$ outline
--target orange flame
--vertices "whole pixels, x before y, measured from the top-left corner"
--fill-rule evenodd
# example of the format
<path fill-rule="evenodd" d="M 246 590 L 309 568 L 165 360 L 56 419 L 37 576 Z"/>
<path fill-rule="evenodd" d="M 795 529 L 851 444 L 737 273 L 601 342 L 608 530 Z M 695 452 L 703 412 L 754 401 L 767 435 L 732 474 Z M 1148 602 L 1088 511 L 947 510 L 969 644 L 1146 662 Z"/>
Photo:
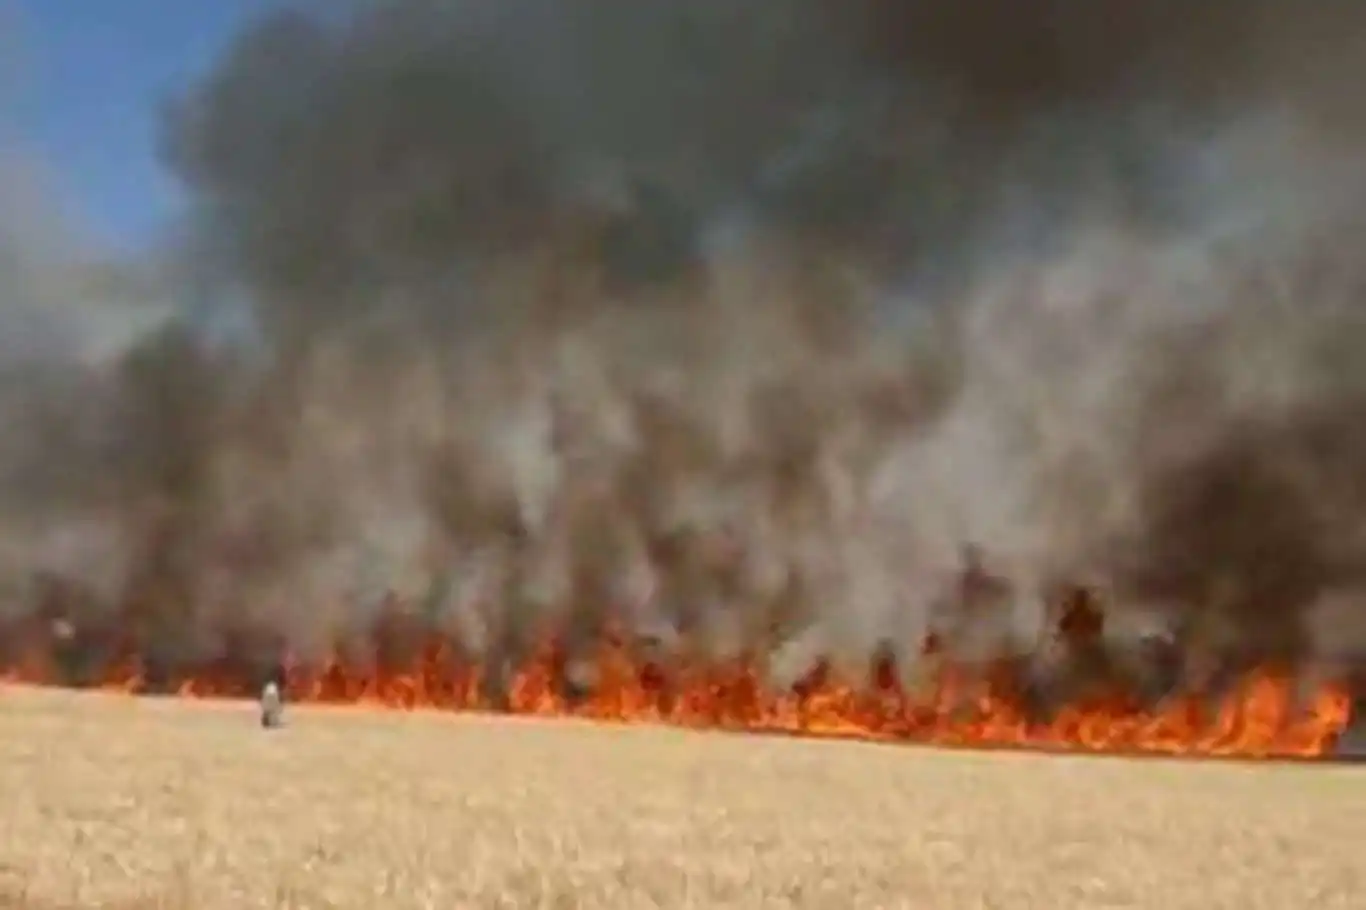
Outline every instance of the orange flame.
<path fill-rule="evenodd" d="M 1294 696 L 1294 681 L 1267 668 L 1247 675 L 1216 705 L 1194 697 L 1175 699 L 1158 711 L 1145 711 L 1119 698 L 1098 698 L 1066 706 L 1047 721 L 1032 720 L 1003 683 L 968 688 L 950 672 L 943 672 L 926 694 L 906 693 L 886 666 L 865 686 L 838 679 L 827 666 L 816 670 L 790 692 L 767 689 L 755 664 L 742 660 L 726 665 L 672 667 L 667 676 L 658 666 L 634 661 L 624 647 L 610 642 L 600 647 L 595 691 L 578 701 L 563 695 L 562 664 L 553 645 L 545 647 L 512 678 L 506 708 L 514 714 L 539 716 L 572 716 L 602 721 L 976 747 L 1020 747 L 1084 751 L 1279 758 L 1321 756 L 1329 753 L 1350 719 L 1350 697 L 1345 687 L 1324 684 L 1301 703 Z M 432 640 L 407 669 L 361 668 L 335 658 L 316 668 L 292 667 L 286 674 L 286 696 L 293 702 L 366 705 L 401 710 L 426 709 L 457 711 L 489 710 L 476 665 L 460 665 L 449 643 Z M 207 670 L 180 684 L 177 694 L 187 698 L 251 696 L 239 673 Z M 101 688 L 134 693 L 145 689 L 137 661 L 125 661 L 107 673 Z M 29 660 L 0 677 L 0 681 L 45 684 L 56 678 L 44 661 Z"/>

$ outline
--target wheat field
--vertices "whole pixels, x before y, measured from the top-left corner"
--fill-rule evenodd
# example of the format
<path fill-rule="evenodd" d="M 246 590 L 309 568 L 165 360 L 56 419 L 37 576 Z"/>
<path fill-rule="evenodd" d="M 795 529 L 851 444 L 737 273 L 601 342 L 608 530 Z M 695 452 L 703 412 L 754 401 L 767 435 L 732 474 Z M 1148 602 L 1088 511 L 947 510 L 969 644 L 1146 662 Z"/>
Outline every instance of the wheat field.
<path fill-rule="evenodd" d="M 0 906 L 47 910 L 70 908 L 378 908 L 767 907 L 1055 910 L 1106 908 L 1321 910 L 1366 906 L 1366 774 L 1354 768 L 1152 761 L 975 753 L 527 720 L 293 708 L 284 730 L 260 730 L 252 706 L 6 688 L 0 691 Z"/>

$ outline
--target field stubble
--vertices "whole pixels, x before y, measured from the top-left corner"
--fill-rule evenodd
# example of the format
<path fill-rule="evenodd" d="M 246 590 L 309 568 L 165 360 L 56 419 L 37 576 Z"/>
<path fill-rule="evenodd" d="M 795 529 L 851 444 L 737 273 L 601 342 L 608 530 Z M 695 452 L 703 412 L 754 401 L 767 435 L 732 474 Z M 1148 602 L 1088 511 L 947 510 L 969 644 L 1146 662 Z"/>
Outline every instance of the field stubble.
<path fill-rule="evenodd" d="M 262 731 L 251 706 L 7 688 L 0 692 L 0 906 L 45 910 L 85 907 L 138 908 L 677 907 L 982 908 L 1345 909 L 1366 904 L 1366 772 L 1335 766 L 1244 765 L 973 753 L 500 718 L 295 708 L 284 730 Z"/>

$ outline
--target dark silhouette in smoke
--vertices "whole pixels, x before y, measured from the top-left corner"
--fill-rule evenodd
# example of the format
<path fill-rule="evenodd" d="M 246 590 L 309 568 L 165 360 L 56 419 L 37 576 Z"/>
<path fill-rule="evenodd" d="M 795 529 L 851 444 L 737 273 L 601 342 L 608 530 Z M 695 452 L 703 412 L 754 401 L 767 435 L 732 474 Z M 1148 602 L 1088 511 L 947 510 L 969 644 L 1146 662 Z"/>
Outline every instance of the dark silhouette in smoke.
<path fill-rule="evenodd" d="M 1017 660 L 1037 690 L 1069 693 L 1097 672 L 1163 693 L 1167 675 L 1198 686 L 1268 656 L 1313 672 L 1344 673 L 1366 648 L 1358 477 L 1363 475 L 1358 368 L 1326 353 L 1364 340 L 1345 213 L 1360 196 L 1354 121 L 1341 96 L 1366 11 L 1297 11 L 1268 3 L 898 2 L 432 2 L 360 3 L 337 20 L 288 11 L 254 24 L 207 79 L 177 99 L 168 118 L 166 158 L 194 196 L 194 263 L 225 300 L 244 301 L 259 338 L 226 350 L 179 326 L 153 337 L 103 371 L 117 401 L 94 417 L 114 453 L 110 496 L 84 495 L 95 470 L 83 443 L 60 445 L 68 493 L 20 509 L 22 520 L 70 498 L 118 568 L 99 585 L 63 570 L 135 643 L 164 662 L 206 660 L 258 629 L 305 653 L 366 629 L 384 603 L 402 602 L 494 666 L 516 663 L 550 626 L 564 630 L 571 657 L 609 623 L 666 652 L 767 654 L 772 675 L 795 679 L 819 657 L 858 668 L 889 652 L 909 679 L 925 668 L 920 645 L 933 633 L 938 655 L 972 667 Z M 1104 626 L 1076 621 L 1075 596 L 1105 603 Z M 1060 617 L 1086 632 L 1087 645 L 1056 646 Z M 61 400 L 34 392 L 45 414 Z"/>

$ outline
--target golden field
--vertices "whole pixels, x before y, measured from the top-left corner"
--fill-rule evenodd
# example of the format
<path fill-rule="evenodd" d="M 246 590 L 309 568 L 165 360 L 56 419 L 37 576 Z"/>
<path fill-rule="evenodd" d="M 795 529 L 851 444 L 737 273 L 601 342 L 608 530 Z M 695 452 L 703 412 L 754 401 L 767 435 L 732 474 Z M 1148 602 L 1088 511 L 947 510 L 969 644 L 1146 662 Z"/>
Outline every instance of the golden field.
<path fill-rule="evenodd" d="M 262 731 L 252 706 L 9 688 L 0 690 L 0 907 L 57 910 L 68 908 L 527 908 L 768 907 L 1056 910 L 1107 908 L 1323 910 L 1366 907 L 1366 770 L 1339 766 L 1228 764 L 955 752 L 560 722 L 292 707 L 284 730 Z"/>

